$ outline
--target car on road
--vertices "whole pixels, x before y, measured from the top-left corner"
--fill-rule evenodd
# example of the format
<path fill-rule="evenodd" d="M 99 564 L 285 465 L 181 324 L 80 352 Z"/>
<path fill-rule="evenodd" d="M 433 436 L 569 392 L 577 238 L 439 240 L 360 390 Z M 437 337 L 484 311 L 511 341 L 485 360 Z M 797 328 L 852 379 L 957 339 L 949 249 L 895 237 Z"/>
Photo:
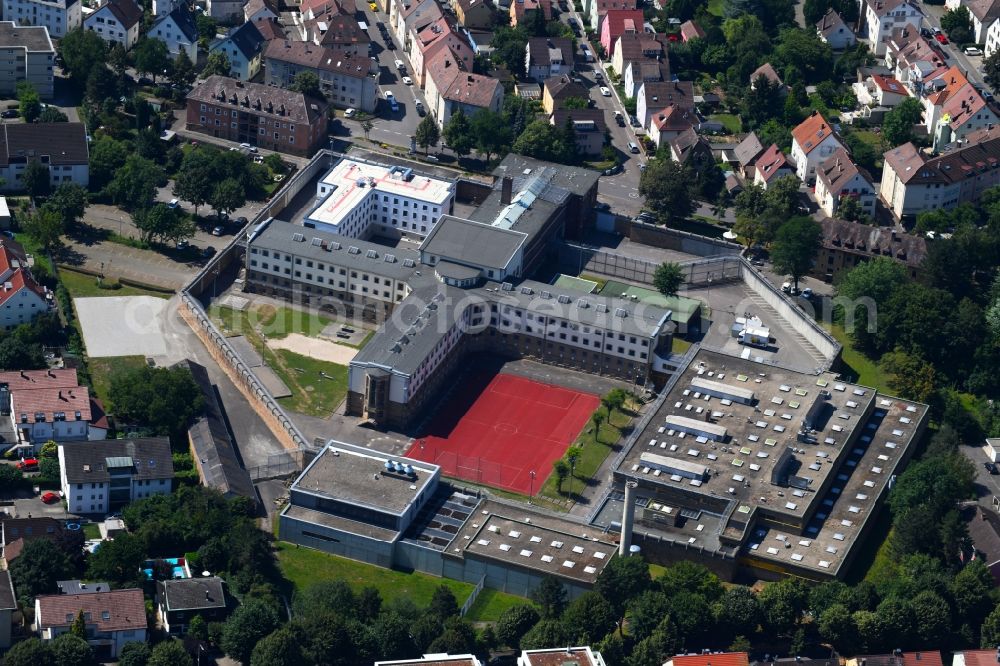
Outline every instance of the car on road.
<path fill-rule="evenodd" d="M 655 215 L 650 212 L 646 211 L 642 211 L 635 219 L 639 222 L 650 223 L 655 223 L 656 219 Z"/>
<path fill-rule="evenodd" d="M 0 117 L 7 119 L 16 118 L 20 115 L 18 109 L 7 109 L 0 113 Z"/>
<path fill-rule="evenodd" d="M 216 251 L 215 247 L 210 246 L 206 246 L 201 253 L 204 258 L 209 258 L 215 255 Z"/>
<path fill-rule="evenodd" d="M 603 81 L 603 75 L 600 69 L 595 69 L 593 73 L 596 81 Z"/>
<path fill-rule="evenodd" d="M 812 289 L 807 287 L 807 288 L 803 289 L 801 293 L 801 296 L 806 299 L 811 299 L 814 295 L 814 293 Z"/>
<path fill-rule="evenodd" d="M 395 100 L 393 92 L 390 90 L 388 90 L 384 92 L 384 97 L 387 101 L 392 102 L 396 101 Z"/>
<path fill-rule="evenodd" d="M 176 249 L 181 250 L 186 250 L 189 246 L 189 242 L 185 239 L 181 239 L 176 242 Z"/>
<path fill-rule="evenodd" d="M 634 127 L 639 128 L 642 126 L 641 125 L 637 117 L 634 114 L 629 116 L 630 124 Z"/>
<path fill-rule="evenodd" d="M 413 84 L 413 80 L 408 76 L 403 76 L 401 80 L 404 84 L 408 85 L 412 85 Z"/>
<path fill-rule="evenodd" d="M 257 148 L 257 147 L 252 145 L 248 143 L 242 143 L 238 146 L 241 148 L 247 150 L 252 153 L 256 153 L 258 149 Z"/>
<path fill-rule="evenodd" d="M 51 491 L 47 491 L 41 495 L 41 501 L 46 504 L 54 504 L 60 501 L 60 496 L 56 493 Z"/>
<path fill-rule="evenodd" d="M 235 224 L 241 227 L 245 226 L 248 222 L 248 218 L 244 216 L 240 216 L 233 220 L 234 224 Z"/>
<path fill-rule="evenodd" d="M 615 120 L 619 127 L 625 127 L 626 123 L 623 116 L 619 113 L 615 115 Z"/>
<path fill-rule="evenodd" d="M 394 65 L 398 71 L 400 71 L 401 74 L 405 69 L 405 64 L 402 60 L 398 59 L 397 59 L 395 60 L 394 61 Z"/>
<path fill-rule="evenodd" d="M 984 54 L 979 48 L 973 47 L 966 47 L 964 50 L 964 54 L 968 56 L 980 56 Z"/>
<path fill-rule="evenodd" d="M 602 173 L 603 175 L 608 176 L 614 175 L 619 173 L 623 170 L 620 164 L 614 164 L 614 165 L 606 169 Z"/>
<path fill-rule="evenodd" d="M 984 463 L 984 467 L 990 475 L 994 475 L 998 474 L 998 469 L 996 465 L 990 462 Z"/>
<path fill-rule="evenodd" d="M 942 33 L 938 33 L 934 35 L 936 41 L 943 45 L 947 45 L 949 42 L 946 36 Z"/>
<path fill-rule="evenodd" d="M 415 99 L 414 104 L 416 110 L 419 116 L 424 116 L 426 112 L 423 103 L 419 100 Z"/>
<path fill-rule="evenodd" d="M 179 207 L 179 200 L 176 198 L 172 198 L 168 204 L 168 208 L 175 209 Z"/>
<path fill-rule="evenodd" d="M 934 35 L 933 34 L 929 29 L 925 28 L 920 28 L 920 33 L 922 37 L 926 38 L 930 38 Z"/>
<path fill-rule="evenodd" d="M 32 458 L 28 458 L 21 461 L 16 464 L 16 469 L 23 472 L 28 471 L 34 471 L 38 469 L 39 463 L 37 459 Z"/>
<path fill-rule="evenodd" d="M 217 226 L 212 229 L 211 234 L 214 236 L 220 236 L 222 235 L 224 231 L 222 226 Z"/>
<path fill-rule="evenodd" d="M 605 86 L 601 86 L 600 88 L 600 92 L 602 96 L 606 97 L 610 97 L 611 93 L 610 89 Z"/>
<path fill-rule="evenodd" d="M 353 108 L 349 108 L 345 110 L 344 114 L 345 118 L 349 119 L 355 117 L 356 113 L 356 109 Z"/>
<path fill-rule="evenodd" d="M 632 142 L 629 142 L 628 145 L 629 152 L 633 154 L 638 154 L 640 151 L 639 147 L 636 143 Z"/>

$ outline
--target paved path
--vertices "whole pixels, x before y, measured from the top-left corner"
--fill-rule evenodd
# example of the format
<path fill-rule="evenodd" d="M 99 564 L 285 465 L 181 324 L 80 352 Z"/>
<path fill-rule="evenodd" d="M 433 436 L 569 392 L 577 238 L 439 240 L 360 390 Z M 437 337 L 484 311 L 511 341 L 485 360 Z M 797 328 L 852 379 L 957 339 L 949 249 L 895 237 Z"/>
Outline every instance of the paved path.
<path fill-rule="evenodd" d="M 310 337 L 297 333 L 290 333 L 284 338 L 269 338 L 266 345 L 273 349 L 283 349 L 315 359 L 347 366 L 357 353 L 356 349 L 325 340 Z"/>

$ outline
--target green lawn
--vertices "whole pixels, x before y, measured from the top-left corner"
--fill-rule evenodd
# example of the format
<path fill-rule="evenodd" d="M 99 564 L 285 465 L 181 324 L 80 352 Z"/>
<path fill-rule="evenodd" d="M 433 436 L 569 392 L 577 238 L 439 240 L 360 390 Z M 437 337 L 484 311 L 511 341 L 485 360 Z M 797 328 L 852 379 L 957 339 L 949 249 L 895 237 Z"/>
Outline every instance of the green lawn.
<path fill-rule="evenodd" d="M 672 341 L 672 352 L 678 354 L 683 354 L 692 346 L 691 342 L 675 336 Z"/>
<path fill-rule="evenodd" d="M 711 14 L 720 18 L 724 16 L 724 0 L 709 0 L 707 8 L 707 11 Z"/>
<path fill-rule="evenodd" d="M 34 256 L 35 264 L 43 267 L 43 269 L 51 275 L 51 264 L 38 243 L 34 238 L 24 232 L 15 234 L 15 241 L 23 247 L 26 253 Z M 14 202 L 9 202 L 10 209 L 15 210 L 14 214 L 17 215 Z"/>
<path fill-rule="evenodd" d="M 85 538 L 91 540 L 98 540 L 102 539 L 99 527 L 96 523 L 85 523 L 82 527 Z"/>
<path fill-rule="evenodd" d="M 858 384 L 882 390 L 888 389 L 887 378 L 878 367 L 877 363 L 853 348 L 853 343 L 849 335 L 844 331 L 843 327 L 837 324 L 823 324 L 827 329 L 843 346 L 841 357 L 844 368 L 845 374 L 854 377 Z"/>
<path fill-rule="evenodd" d="M 271 366 L 292 391 L 294 395 L 278 400 L 283 406 L 304 414 L 324 417 L 329 415 L 345 397 L 347 392 L 347 367 L 315 359 L 282 349 L 274 351 L 268 350 L 268 356 L 275 355 L 280 359 L 280 363 Z"/>
<path fill-rule="evenodd" d="M 417 572 L 405 573 L 331 555 L 308 548 L 298 548 L 293 544 L 278 541 L 277 556 L 279 568 L 286 579 L 299 591 L 316 582 L 343 580 L 356 590 L 369 586 L 376 588 L 384 600 L 400 597 L 407 597 L 420 607 L 428 605 L 436 588 L 443 585 L 451 589 L 460 605 L 464 603 L 473 590 L 474 585 Z M 482 592 L 466 617 L 471 621 L 495 621 L 503 611 L 512 606 L 527 602 L 523 598 L 488 589 Z"/>
<path fill-rule="evenodd" d="M 166 299 L 170 297 L 169 293 L 138 288 L 125 285 L 121 285 L 117 288 L 111 288 L 103 289 L 98 286 L 96 277 L 64 268 L 59 268 L 59 281 L 64 285 L 72 298 L 87 297 L 132 296 L 153 296 Z M 104 285 L 117 284 L 115 280 L 105 279 Z"/>
<path fill-rule="evenodd" d="M 312 337 L 318 336 L 326 326 L 333 322 L 333 320 L 314 313 L 287 307 L 274 308 L 268 305 L 258 307 L 256 312 L 265 335 L 270 338 L 282 338 L 292 333 L 297 333 Z"/>
<path fill-rule="evenodd" d="M 650 563 L 648 567 L 650 575 L 654 580 L 665 574 L 666 568 L 660 565 Z"/>
<path fill-rule="evenodd" d="M 87 364 L 94 392 L 99 399 L 103 401 L 105 409 L 110 409 L 108 395 L 113 377 L 119 372 L 132 370 L 140 368 L 145 364 L 144 356 L 126 356 L 124 357 L 96 358 L 88 358 Z"/>
<path fill-rule="evenodd" d="M 734 114 L 719 113 L 710 115 L 708 120 L 713 120 L 722 124 L 730 133 L 735 134 L 742 131 L 742 123 L 740 117 Z M 711 9 L 711 2 L 709 6 Z"/>

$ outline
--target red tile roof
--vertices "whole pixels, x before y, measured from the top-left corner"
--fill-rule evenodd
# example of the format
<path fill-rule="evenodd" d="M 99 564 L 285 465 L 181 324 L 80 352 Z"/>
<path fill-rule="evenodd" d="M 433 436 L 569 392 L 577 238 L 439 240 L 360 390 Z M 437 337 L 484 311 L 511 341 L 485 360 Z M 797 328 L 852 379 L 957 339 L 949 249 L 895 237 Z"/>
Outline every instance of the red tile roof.
<path fill-rule="evenodd" d="M 40 628 L 69 627 L 82 609 L 88 625 L 97 627 L 99 632 L 146 629 L 147 625 L 143 593 L 141 589 L 124 589 L 89 594 L 71 595 L 49 595 L 36 597 L 36 601 L 40 611 L 36 621 Z"/>
<path fill-rule="evenodd" d="M 782 169 L 790 169 L 787 158 L 776 144 L 772 144 L 755 162 L 755 166 L 762 179 L 767 183 L 778 174 Z"/>
<path fill-rule="evenodd" d="M 53 422 L 55 412 L 65 413 L 65 420 L 70 421 L 80 420 L 89 422 L 92 418 L 91 405 L 89 390 L 85 387 L 74 387 L 72 388 L 46 388 L 17 390 L 12 393 L 12 416 L 17 423 L 22 423 L 21 414 L 26 415 L 25 423 L 36 423 L 35 414 L 44 414 L 46 422 Z M 81 419 L 76 419 L 75 414 L 79 410 Z"/>
<path fill-rule="evenodd" d="M 631 33 L 640 34 L 643 30 L 643 26 L 644 18 L 642 10 L 635 9 L 631 10 L 610 10 L 606 12 L 605 19 L 602 23 L 602 32 L 604 29 L 604 25 L 608 27 L 612 42 L 619 36 L 627 32 Z"/>
<path fill-rule="evenodd" d="M 23 388 L 71 388 L 79 385 L 76 369 L 52 369 L 48 370 L 33 370 L 0 372 L 0 385 L 6 384 L 12 391 Z"/>
<path fill-rule="evenodd" d="M 833 130 L 820 113 L 814 111 L 809 117 L 792 130 L 793 140 L 799 145 L 803 152 L 807 155 L 828 137 L 834 134 Z"/>
<path fill-rule="evenodd" d="M 683 41 L 689 41 L 696 38 L 704 38 L 706 34 L 702 28 L 698 24 L 690 20 L 681 24 L 680 31 Z"/>
<path fill-rule="evenodd" d="M 719 653 L 688 655 L 680 655 L 676 656 L 669 662 L 674 666 L 749 666 L 748 654 L 744 652 L 731 652 L 729 653 Z"/>
<path fill-rule="evenodd" d="M 876 74 L 872 74 L 871 77 L 874 83 L 885 92 L 888 92 L 908 96 L 908 91 L 899 81 L 894 78 Z"/>

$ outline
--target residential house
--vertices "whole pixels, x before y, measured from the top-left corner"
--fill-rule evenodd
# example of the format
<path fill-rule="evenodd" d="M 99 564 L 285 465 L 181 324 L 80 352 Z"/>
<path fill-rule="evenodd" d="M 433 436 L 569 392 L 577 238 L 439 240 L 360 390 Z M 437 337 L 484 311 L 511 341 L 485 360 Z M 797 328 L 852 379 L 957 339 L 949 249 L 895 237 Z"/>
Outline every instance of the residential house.
<path fill-rule="evenodd" d="M 444 653 L 424 654 L 421 658 L 384 661 L 377 661 L 373 666 L 484 666 L 475 656 L 470 654 L 458 655 L 451 655 Z"/>
<path fill-rule="evenodd" d="M 0 95 L 11 98 L 16 97 L 16 86 L 21 80 L 26 80 L 32 84 L 42 100 L 51 100 L 53 96 L 53 66 L 55 55 L 55 50 L 46 27 L 18 26 L 10 21 L 0 21 L 0 48 L 7 54 L 6 59 L 0 61 Z"/>
<path fill-rule="evenodd" d="M 861 210 L 868 216 L 873 217 L 875 212 L 876 190 L 871 177 L 866 171 L 855 164 L 846 149 L 838 148 L 831 156 L 818 167 L 815 194 L 820 207 L 829 217 L 837 217 L 840 204 L 844 197 L 852 197 L 860 204 Z"/>
<path fill-rule="evenodd" d="M 960 6 L 966 6 L 971 18 L 975 44 L 982 44 L 986 39 L 988 28 L 1000 18 L 1000 0 L 967 0 L 963 3 L 959 0 L 947 0 L 945 4 L 948 9 L 956 9 Z"/>
<path fill-rule="evenodd" d="M 108 591 L 112 589 L 110 583 L 97 581 L 93 582 L 84 582 L 78 579 L 70 580 L 57 581 L 57 586 L 59 593 L 64 595 L 83 594 L 90 594 L 99 593 L 103 591 Z M 120 522 L 122 519 L 115 519 Z"/>
<path fill-rule="evenodd" d="M 995 664 L 997 651 L 992 649 L 972 650 L 968 650 L 961 652 L 957 652 L 953 654 L 951 666 L 989 666 L 991 659 Z"/>
<path fill-rule="evenodd" d="M 206 14 L 219 23 L 223 25 L 232 25 L 242 23 L 244 19 L 243 7 L 245 3 L 244 0 L 206 0 Z"/>
<path fill-rule="evenodd" d="M 834 50 L 842 50 L 853 47 L 857 42 L 853 29 L 845 23 L 841 16 L 831 7 L 816 25 L 817 34 L 820 40 L 826 43 Z"/>
<path fill-rule="evenodd" d="M 804 183 L 811 185 L 815 180 L 815 174 L 817 166 L 834 153 L 837 148 L 843 148 L 840 138 L 819 112 L 815 111 L 792 131 L 793 138 L 791 156 L 796 168 L 796 174 Z"/>
<path fill-rule="evenodd" d="M 749 661 L 747 653 L 743 652 L 708 652 L 704 653 L 695 653 L 675 656 L 671 659 L 663 663 L 663 666 L 749 666 Z"/>
<path fill-rule="evenodd" d="M 192 578 L 158 581 L 156 585 L 156 594 L 155 601 L 158 617 L 164 629 L 171 635 L 185 635 L 193 618 L 200 616 L 206 622 L 223 622 L 227 614 L 227 604 L 223 579 L 216 576 L 200 578 Z"/>
<path fill-rule="evenodd" d="M 64 633 L 69 632 L 78 615 L 82 613 L 86 626 L 87 642 L 94 648 L 96 658 L 101 661 L 117 660 L 123 646 L 130 642 L 144 642 L 147 637 L 147 624 L 143 591 L 137 588 L 129 588 L 91 594 L 63 595 L 41 595 L 35 598 L 33 629 L 39 633 L 42 640 L 49 641 Z"/>
<path fill-rule="evenodd" d="M 934 209 L 950 210 L 961 203 L 978 201 L 983 191 L 1000 184 L 1000 169 L 990 168 L 1000 162 L 1000 126 L 979 131 L 969 135 L 963 145 L 934 157 L 929 157 L 909 142 L 885 153 L 879 197 L 897 220 L 912 219 L 921 212 Z"/>
<path fill-rule="evenodd" d="M 917 652 L 904 652 L 897 650 L 890 654 L 872 655 L 859 655 L 847 660 L 844 666 L 943 666 L 941 653 L 936 650 Z"/>
<path fill-rule="evenodd" d="M 565 73 L 572 73 L 574 66 L 574 53 L 572 40 L 565 38 L 532 38 L 528 40 L 525 58 L 525 69 L 528 78 L 540 81 Z"/>
<path fill-rule="evenodd" d="M 578 154 L 589 156 L 600 155 L 605 144 L 608 130 L 603 109 L 591 108 L 583 109 L 556 109 L 550 116 L 550 123 L 558 128 L 563 128 L 568 120 L 574 127 L 577 150 Z"/>
<path fill-rule="evenodd" d="M 0 414 L 7 414 L 10 402 L 10 393 L 19 388 L 72 388 L 79 385 L 76 369 L 63 369 L 31 370 L 9 371 L 0 371 Z M 24 256 L 23 248 L 10 239 L 3 239 L 0 244 L 9 246 L 19 256 Z"/>
<path fill-rule="evenodd" d="M 0 126 L 0 177 L 3 181 L 0 190 L 11 191 L 23 191 L 22 177 L 28 162 L 35 159 L 48 166 L 52 189 L 63 183 L 74 183 L 86 188 L 89 183 L 89 152 L 85 128 L 81 122 L 70 123 L 6 123 Z"/>
<path fill-rule="evenodd" d="M 755 89 L 758 79 L 762 76 L 766 78 L 770 83 L 778 86 L 779 90 L 783 93 L 787 93 L 787 87 L 771 63 L 767 62 L 756 69 L 750 76 L 749 84 L 751 89 Z"/>
<path fill-rule="evenodd" d="M 248 81 L 254 78 L 260 70 L 265 40 L 253 22 L 248 22 L 230 29 L 225 37 L 215 42 L 209 49 L 210 53 L 220 52 L 224 54 L 230 63 L 229 75 L 233 78 L 240 80 Z"/>
<path fill-rule="evenodd" d="M 434 80 L 434 86 L 436 90 L 435 105 L 430 107 L 440 127 L 444 126 L 459 108 L 466 116 L 471 116 L 483 108 L 499 114 L 503 99 L 503 88 L 499 81 L 488 76 L 453 70 L 449 81 L 449 75 L 437 76 Z M 429 71 L 428 81 L 433 73 Z M 426 97 L 429 104 L 432 98 Z"/>
<path fill-rule="evenodd" d="M 30 450 L 37 450 L 46 442 L 50 440 L 58 442 L 103 440 L 107 436 L 108 424 L 106 415 L 98 400 L 91 398 L 88 387 L 78 386 L 70 388 L 53 388 L 19 389 L 10 393 L 10 418 L 12 427 L 20 443 Z"/>
<path fill-rule="evenodd" d="M 4 237 L 0 241 L 0 331 L 8 331 L 22 324 L 31 322 L 37 315 L 49 311 L 51 296 L 47 289 L 36 282 L 30 271 L 27 257 L 19 245 Z"/>
<path fill-rule="evenodd" d="M 674 106 L 668 106 L 653 115 L 649 129 L 649 137 L 657 147 L 670 142 L 682 133 L 692 130 L 697 126 L 699 120 L 693 111 L 686 108 Z"/>
<path fill-rule="evenodd" d="M 278 5 L 272 0 L 248 0 L 243 8 L 244 18 L 245 22 L 256 22 L 264 20 L 278 20 L 280 11 Z"/>
<path fill-rule="evenodd" d="M 231 78 L 212 75 L 187 95 L 186 128 L 239 143 L 248 143 L 272 150 L 299 155 L 310 155 L 326 141 L 328 102 L 307 97 L 301 93 L 265 85 L 241 82 Z"/>
<path fill-rule="evenodd" d="M 166 44 L 168 52 L 173 56 L 177 56 L 180 52 L 184 51 L 193 63 L 197 61 L 198 40 L 199 35 L 193 15 L 185 3 L 180 3 L 173 11 L 158 18 L 153 24 L 146 35 L 146 37 L 159 39 Z"/>
<path fill-rule="evenodd" d="M 994 21 L 987 26 L 984 41 L 984 58 L 988 58 L 994 54 L 1000 47 L 1000 21 Z"/>
<path fill-rule="evenodd" d="M 869 47 L 876 56 L 884 55 L 886 50 L 886 38 L 890 37 L 894 30 L 905 27 L 918 30 L 924 14 L 914 0 L 859 0 L 860 8 L 860 14 L 862 18 L 860 33 L 869 41 Z"/>
<path fill-rule="evenodd" d="M 545 22 L 552 21 L 551 0 L 512 0 L 509 7 L 510 24 L 513 28 L 525 21 L 529 12 L 536 11 L 542 12 Z"/>
<path fill-rule="evenodd" d="M 84 20 L 85 29 L 93 31 L 110 45 L 121 44 L 126 50 L 130 50 L 135 44 L 139 37 L 139 30 L 142 19 L 142 10 L 134 0 L 107 0 Z"/>
<path fill-rule="evenodd" d="M 694 39 L 703 39 L 706 35 L 705 31 L 696 22 L 689 20 L 681 24 L 680 29 L 681 40 L 686 43 Z"/>
<path fill-rule="evenodd" d="M 589 7 L 585 5 L 583 16 L 589 18 L 589 25 L 591 30 L 596 33 L 600 34 L 601 26 L 608 11 L 621 10 L 634 10 L 638 8 L 637 0 L 591 0 L 587 3 Z"/>
<path fill-rule="evenodd" d="M 267 19 L 254 22 L 255 26 L 266 42 L 276 39 L 286 39 L 286 34 L 285 29 L 277 19 Z"/>
<path fill-rule="evenodd" d="M 874 226 L 832 218 L 823 218 L 820 223 L 822 229 L 821 244 L 811 271 L 818 278 L 831 282 L 838 272 L 851 269 L 860 263 L 876 257 L 891 258 L 903 265 L 911 278 L 919 277 L 921 264 L 927 253 L 927 241 L 923 236 L 899 232 L 894 227 Z"/>
<path fill-rule="evenodd" d="M 605 16 L 605 20 L 601 23 L 600 38 L 600 43 L 607 57 L 613 56 L 614 46 L 620 36 L 625 35 L 639 35 L 643 33 L 644 16 L 642 10 L 636 9 L 632 10 L 609 10 Z"/>
<path fill-rule="evenodd" d="M 754 166 L 753 182 L 767 190 L 771 184 L 786 176 L 795 175 L 794 169 L 776 143 L 767 148 L 755 161 Z"/>
<path fill-rule="evenodd" d="M 671 159 L 684 165 L 692 160 L 699 164 L 714 164 L 714 157 L 710 144 L 692 128 L 679 133 L 669 141 Z"/>
<path fill-rule="evenodd" d="M 336 13 L 331 11 L 303 23 L 302 27 L 304 40 L 309 41 L 319 46 L 330 48 L 345 56 L 361 56 L 368 57 L 371 49 L 371 39 L 367 31 L 362 28 L 359 22 L 354 16 Z"/>
<path fill-rule="evenodd" d="M 454 0 L 452 5 L 460 24 L 466 28 L 472 29 L 491 30 L 496 21 L 496 15 L 490 3 L 486 0 Z"/>
<path fill-rule="evenodd" d="M 133 501 L 157 495 L 169 494 L 172 488 L 173 466 L 169 440 L 162 437 L 106 440 L 85 445 L 60 444 L 58 450 L 62 491 L 69 512 L 79 514 L 104 514 L 116 510 Z"/>
<path fill-rule="evenodd" d="M 13 22 L 20 26 L 36 26 L 46 28 L 50 37 L 58 39 L 64 37 L 67 32 L 82 25 L 82 17 L 81 2 L 77 0 L 3 0 L 2 5 L 4 20 Z"/>
<path fill-rule="evenodd" d="M 26 544 L 36 540 L 43 540 L 56 541 L 61 539 L 65 528 L 63 522 L 50 517 L 36 517 L 32 518 L 6 518 L 0 521 L 0 543 L 3 549 L 3 559 L 7 569 L 20 556 Z"/>
<path fill-rule="evenodd" d="M 378 66 L 365 56 L 344 56 L 329 48 L 317 46 L 310 42 L 279 40 L 268 41 L 264 52 L 265 70 L 265 82 L 272 87 L 287 88 L 293 83 L 297 74 L 303 71 L 310 71 L 316 75 L 327 101 L 337 108 L 353 108 L 373 114 L 377 101 L 377 82 L 375 76 Z"/>
<path fill-rule="evenodd" d="M 566 99 L 572 98 L 585 100 L 589 99 L 589 94 L 586 88 L 573 80 L 567 73 L 547 79 L 543 82 L 542 107 L 546 114 L 551 115 L 556 108 L 561 108 Z"/>
<path fill-rule="evenodd" d="M 986 102 L 982 95 L 968 80 L 959 68 L 953 66 L 938 77 L 925 82 L 924 91 L 928 93 L 924 99 L 924 121 L 935 151 L 940 151 L 948 144 L 964 140 L 969 134 L 1000 122 L 997 115 Z"/>
<path fill-rule="evenodd" d="M 417 85 L 423 86 L 425 82 L 427 63 L 437 58 L 447 51 L 461 68 L 466 71 L 473 71 L 475 55 L 468 43 L 446 17 L 441 17 L 438 21 L 424 28 L 411 39 L 409 57 L 411 68 L 410 73 Z"/>
<path fill-rule="evenodd" d="M 663 63 L 669 68 L 669 62 L 667 57 L 666 36 L 643 32 L 637 33 L 622 33 L 616 42 L 610 57 L 611 66 L 618 75 L 623 76 L 628 62 L 645 60 Z"/>
<path fill-rule="evenodd" d="M 885 43 L 886 47 L 884 65 L 893 72 L 893 77 L 905 85 L 913 96 L 922 95 L 925 81 L 936 77 L 948 67 L 937 48 L 928 40 L 922 37 L 917 29 L 911 26 L 906 26 L 893 31 Z"/>
<path fill-rule="evenodd" d="M 1000 517 L 994 511 L 989 511 L 977 505 L 962 510 L 962 517 L 964 518 L 971 544 L 971 554 L 967 548 L 962 555 L 982 561 L 991 574 L 995 585 L 1000 585 Z"/>
<path fill-rule="evenodd" d="M 0 571 L 0 650 L 7 650 L 11 645 L 12 614 L 18 610 L 17 599 L 8 570 Z"/>
<path fill-rule="evenodd" d="M 746 180 L 753 181 L 755 177 L 755 173 L 754 166 L 757 160 L 764 152 L 765 148 L 754 131 L 743 138 L 734 150 L 734 156 L 737 170 L 740 176 Z"/>
<path fill-rule="evenodd" d="M 860 104 L 870 107 L 893 107 L 910 95 L 908 88 L 899 81 L 893 78 L 877 74 L 871 74 L 862 82 L 856 82 L 852 84 L 853 91 Z"/>
<path fill-rule="evenodd" d="M 551 648 L 545 649 L 523 650 L 517 660 L 517 666 L 576 666 L 607 666 L 600 652 L 594 651 L 589 646 L 571 647 L 567 646 L 563 648 Z"/>
<path fill-rule="evenodd" d="M 636 115 L 643 128 L 648 128 L 653 113 L 667 106 L 676 106 L 690 110 L 694 110 L 694 91 L 692 82 L 670 81 L 654 82 L 644 82 L 638 89 L 636 97 Z"/>
<path fill-rule="evenodd" d="M 622 84 L 624 93 L 627 98 L 635 98 L 638 93 L 638 89 L 645 83 L 669 82 L 672 80 L 668 60 L 631 60 L 626 63 Z"/>
<path fill-rule="evenodd" d="M 404 51 L 409 53 L 410 47 L 409 43 L 411 31 L 415 35 L 424 27 L 433 23 L 443 16 L 443 11 L 435 0 L 393 0 L 392 9 L 394 10 L 389 16 L 389 28 Z"/>

